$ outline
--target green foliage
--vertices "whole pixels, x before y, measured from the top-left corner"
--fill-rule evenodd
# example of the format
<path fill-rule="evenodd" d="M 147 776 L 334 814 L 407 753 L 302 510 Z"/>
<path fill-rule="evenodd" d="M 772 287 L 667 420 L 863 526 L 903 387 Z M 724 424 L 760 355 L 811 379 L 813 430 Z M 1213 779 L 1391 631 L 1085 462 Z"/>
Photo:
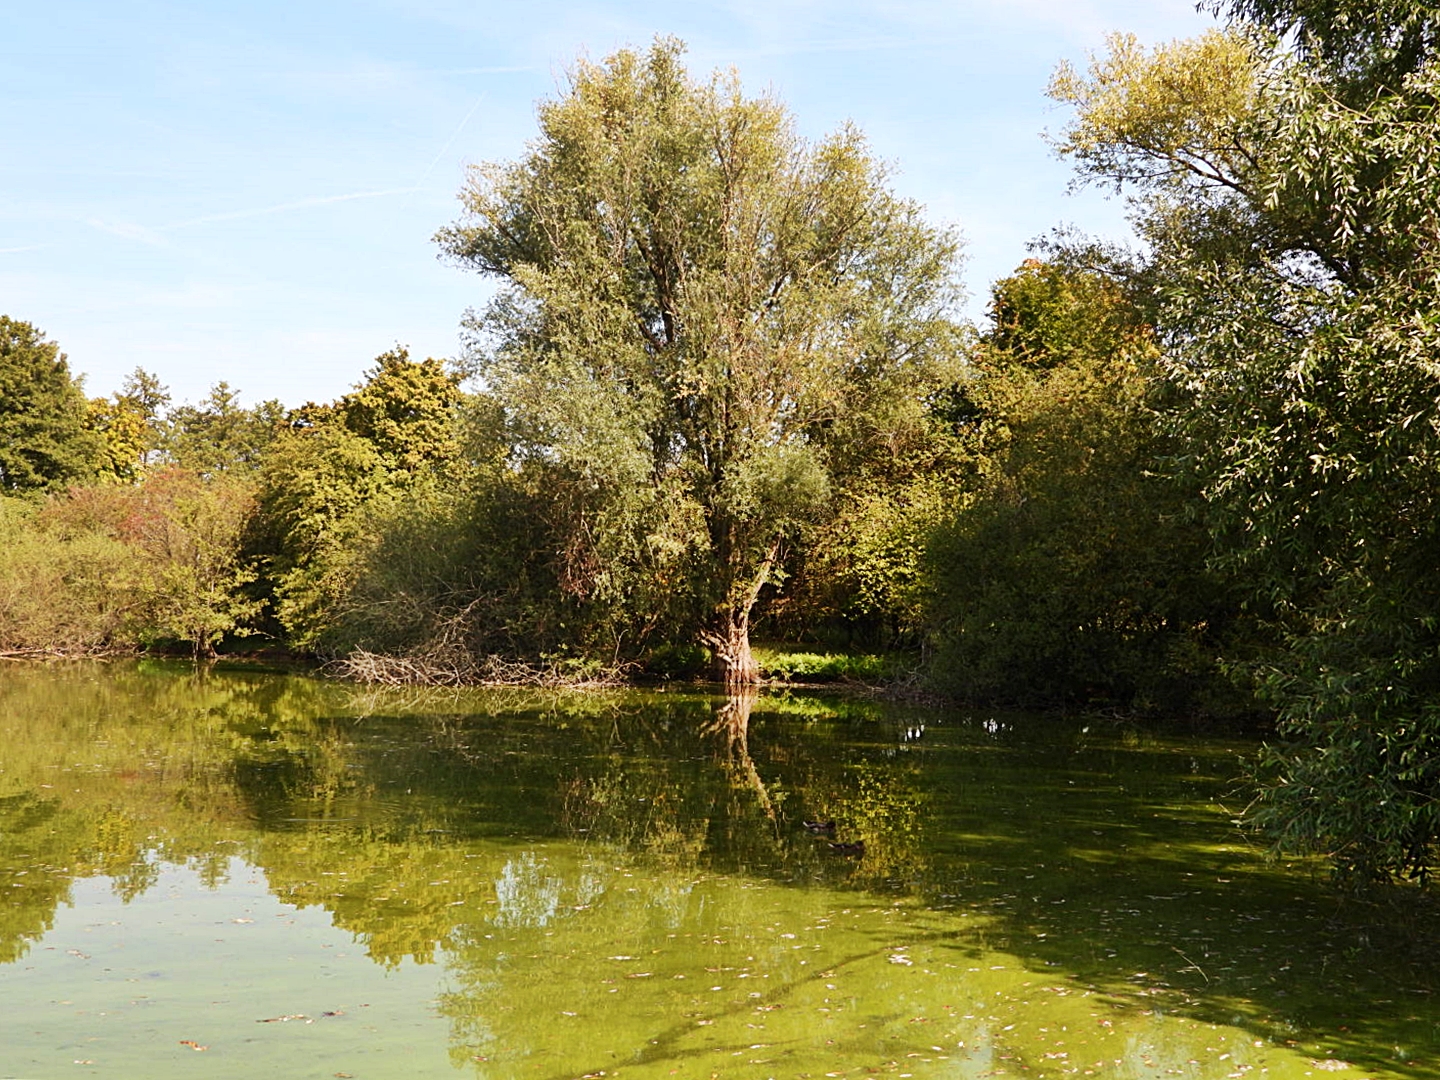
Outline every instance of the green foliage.
<path fill-rule="evenodd" d="M 344 427 L 370 443 L 399 468 L 410 471 L 447 461 L 459 452 L 453 416 L 462 399 L 457 376 L 445 370 L 443 362 L 432 358 L 417 362 L 410 360 L 406 349 L 399 347 L 379 356 L 366 374 L 363 384 L 336 405 Z"/>
<path fill-rule="evenodd" d="M 258 468 L 267 449 L 283 428 L 284 408 L 277 400 L 263 402 L 251 410 L 239 405 L 239 392 L 222 380 L 214 386 L 205 400 L 197 405 L 183 405 L 169 411 L 164 441 L 166 455 L 175 464 L 212 476 L 224 472 L 251 473 Z"/>
<path fill-rule="evenodd" d="M 1255 129 L 1255 101 L 1264 68 L 1250 41 L 1242 34 L 1211 31 L 1198 38 L 1173 42 L 1147 52 L 1133 35 L 1113 34 L 1107 38 L 1107 55 L 1093 59 L 1084 77 L 1066 62 L 1059 66 L 1048 89 L 1049 96 L 1074 108 L 1076 118 L 1055 145 L 1059 153 L 1073 157 L 1084 174 L 1116 184 L 1183 185 L 1196 182 L 1230 188 L 1254 166 L 1260 134 Z"/>
<path fill-rule="evenodd" d="M 125 621 L 116 631 L 117 643 L 159 644 L 174 641 L 188 642 L 197 658 L 213 656 L 215 644 L 230 632 L 244 633 L 246 621 L 257 613 L 258 605 L 241 593 L 254 577 L 241 558 L 240 541 L 253 507 L 253 486 L 231 477 L 206 480 L 192 471 L 171 467 L 149 473 L 140 485 L 75 488 L 63 496 L 52 498 L 36 521 L 49 538 L 74 547 L 107 542 L 124 552 L 114 563 L 95 568 L 108 571 L 108 577 L 95 581 L 95 570 L 77 566 L 72 574 L 68 606 L 110 592 L 109 604 L 121 603 Z"/>
<path fill-rule="evenodd" d="M 1340 97 L 1357 99 L 1356 105 L 1372 99 L 1376 86 L 1392 88 L 1433 60 L 1440 43 L 1440 17 L 1433 5 L 1412 0 L 1211 0 L 1203 6 L 1264 27 L 1279 37 L 1292 39 L 1309 63 L 1325 70 L 1328 80 Z"/>
<path fill-rule="evenodd" d="M 1212 177 L 1192 170 L 1177 183 L 1160 175 L 1205 150 L 1199 134 L 1140 143 L 1088 102 L 1117 95 L 1145 114 L 1148 77 L 1124 75 L 1103 95 L 1095 77 L 1067 98 L 1079 105 L 1068 148 L 1099 180 L 1133 184 L 1162 304 L 1158 325 L 1171 354 L 1169 373 L 1179 403 L 1174 426 L 1206 495 L 1218 566 L 1249 585 L 1250 609 L 1278 645 L 1245 663 L 1290 741 L 1268 755 L 1253 819 L 1284 847 L 1327 851 L 1340 869 L 1360 879 L 1429 872 L 1436 855 L 1440 765 L 1440 687 L 1436 515 L 1440 501 L 1436 355 L 1440 275 L 1433 239 L 1440 153 L 1436 15 L 1429 5 L 1398 2 L 1374 6 L 1259 0 L 1225 6 L 1264 21 L 1241 37 L 1255 58 L 1253 92 L 1235 113 L 1236 151 Z M 1178 52 L 1154 57 L 1148 70 L 1183 78 Z M 1299 49 L 1278 47 L 1265 31 L 1289 35 Z M 1118 163 L 1137 157 L 1149 165 L 1128 169 Z M 1224 128 L 1208 118 L 1197 130 Z"/>
<path fill-rule="evenodd" d="M 0 494 L 57 490 L 69 483 L 93 476 L 104 461 L 101 439 L 89 428 L 87 402 L 78 379 L 72 377 L 66 359 L 55 342 L 46 340 L 42 332 L 30 324 L 0 315 Z"/>
<path fill-rule="evenodd" d="M 252 509 L 252 488 L 230 478 L 205 482 L 197 474 L 173 468 L 151 472 L 140 484 L 76 486 L 33 507 L 8 498 L 0 507 L 0 649 L 67 654 L 108 652 L 176 641 L 188 642 L 197 656 L 212 656 L 215 644 L 227 634 L 242 633 L 257 606 L 240 591 L 252 577 L 240 558 L 240 535 Z"/>
<path fill-rule="evenodd" d="M 748 642 L 750 616 L 763 590 L 781 577 L 786 552 L 832 513 L 837 489 L 901 427 L 915 424 L 938 363 L 949 356 L 955 241 L 922 223 L 918 208 L 893 196 L 859 134 L 848 128 L 814 146 L 800 140 L 785 109 L 769 98 L 745 99 L 734 76 L 695 82 L 681 66 L 679 42 L 659 39 L 646 54 L 622 50 L 602 64 L 578 63 L 564 95 L 540 106 L 540 137 L 522 160 L 476 169 L 463 196 L 469 216 L 437 237 L 448 255 L 510 286 L 475 323 L 475 368 L 506 410 L 521 460 L 555 476 L 567 537 L 562 589 L 614 605 L 665 581 L 663 610 L 641 599 L 628 622 L 638 641 L 662 612 L 709 642 L 727 679 L 754 678 Z"/>
<path fill-rule="evenodd" d="M 90 400 L 90 426 L 104 439 L 103 477 L 129 483 L 141 479 L 148 468 L 176 465 L 210 476 L 225 472 L 252 473 L 258 466 L 266 449 L 287 422 L 284 407 L 274 399 L 249 410 L 239 404 L 239 392 L 224 381 L 217 383 L 201 403 L 172 406 L 170 392 L 155 376 L 138 367 L 111 398 Z"/>
<path fill-rule="evenodd" d="M 44 343 L 30 327 L 6 320 L 8 377 L 27 415 L 8 448 L 32 466 L 43 459 L 54 465 L 48 487 L 57 489 L 60 478 L 101 480 L 97 486 L 74 484 L 29 515 L 7 510 L 10 540 L 0 558 L 4 594 L 0 639 L 9 648 L 62 653 L 104 651 L 184 641 L 200 656 L 209 656 L 222 638 L 246 633 L 261 604 L 241 593 L 255 578 L 241 559 L 240 540 L 253 511 L 253 486 L 234 474 L 252 470 L 280 424 L 281 410 L 274 401 L 251 411 L 238 406 L 236 392 L 220 382 L 203 405 L 169 408 L 170 394 L 155 376 L 138 367 L 111 398 L 85 401 L 53 343 Z M 53 414 L 47 428 L 38 416 L 47 409 L 34 386 L 17 383 L 23 358 L 33 376 L 49 378 L 82 426 L 65 432 Z M 30 453 L 41 445 L 61 446 L 61 456 Z M 76 472 L 76 454 L 92 454 L 85 473 Z M 16 465 L 0 471 L 14 480 Z"/>
<path fill-rule="evenodd" d="M 488 659 L 565 668 L 587 657 L 610 663 L 636 655 L 648 637 L 666 638 L 677 619 L 672 591 L 676 580 L 676 511 L 685 512 L 685 504 L 663 505 L 664 492 L 640 487 L 618 502 L 599 499 L 590 480 L 550 461 L 511 461 L 508 432 L 495 402 L 482 394 L 465 401 L 453 438 L 465 450 L 441 470 L 422 471 L 360 508 L 348 519 L 353 537 L 343 547 L 347 574 L 317 627 L 316 644 L 327 654 L 358 650 L 395 654 L 450 670 L 469 670 Z M 625 550 L 627 567 L 648 566 L 646 578 L 620 576 L 597 552 Z M 636 503 L 647 507 L 645 534 L 632 529 Z"/>
<path fill-rule="evenodd" d="M 766 610 L 766 631 L 843 647 L 918 648 L 928 619 L 928 590 L 923 566 L 932 531 L 951 516 L 963 476 L 948 453 L 926 457 L 932 469 L 896 479 L 873 478 L 851 485 L 838 501 L 833 517 L 808 533 L 808 547 L 792 579 Z M 936 434 L 936 447 L 951 441 L 943 434 Z"/>
<path fill-rule="evenodd" d="M 1329 291 L 1308 307 L 1315 331 L 1281 338 L 1229 303 L 1210 324 L 1245 351 L 1243 361 L 1202 352 L 1206 363 L 1185 374 L 1195 407 L 1186 420 L 1214 503 L 1221 561 L 1254 584 L 1256 609 L 1267 614 L 1281 645 L 1250 668 L 1264 697 L 1275 705 L 1291 744 L 1273 752 L 1255 819 L 1288 847 L 1317 846 L 1332 853 L 1341 869 L 1361 877 L 1429 870 L 1438 836 L 1434 808 L 1440 793 L 1440 686 L 1436 518 L 1440 511 L 1440 443 L 1433 420 L 1440 389 L 1433 366 L 1436 315 L 1433 285 L 1422 290 L 1394 281 L 1352 296 Z M 1255 303 L 1254 284 L 1227 276 L 1232 298 Z M 1294 299 L 1295 290 L 1283 290 L 1275 299 Z"/>
<path fill-rule="evenodd" d="M 534 660 L 584 636 L 586 612 L 562 593 L 547 553 L 554 548 L 542 501 L 503 477 L 477 477 L 466 483 L 413 484 L 402 497 L 376 503 L 362 516 L 363 534 L 354 553 L 354 573 L 340 610 L 321 638 L 326 652 L 340 653 L 357 649 L 422 656 L 436 663 L 488 656 Z"/>
<path fill-rule="evenodd" d="M 104 479 L 122 482 L 133 482 L 139 477 L 151 445 L 150 430 L 144 415 L 118 399 L 118 394 L 116 399 L 90 399 L 88 424 L 103 440 L 101 475 Z"/>
<path fill-rule="evenodd" d="M 273 602 L 275 618 L 294 646 L 327 649 L 374 641 L 374 628 L 365 632 L 352 623 L 352 608 L 363 602 L 355 590 L 373 593 L 392 577 L 388 567 L 363 562 L 377 545 L 384 546 L 390 528 L 399 536 L 412 518 L 428 520 L 426 495 L 460 450 L 458 376 L 445 371 L 440 361 L 411 362 L 402 348 L 380 356 L 362 384 L 331 407 L 308 405 L 291 416 L 290 429 L 268 446 L 259 475 L 258 510 L 246 543 L 247 551 L 261 561 L 264 573 L 260 594 Z M 392 628 L 405 620 L 406 607 L 415 597 L 396 596 L 397 615 L 387 617 Z"/>
<path fill-rule="evenodd" d="M 756 645 L 755 656 L 764 678 L 792 682 L 849 682 L 871 684 L 892 682 L 913 666 L 914 658 L 908 654 L 888 653 L 821 653 L 783 647 Z"/>
<path fill-rule="evenodd" d="M 259 603 L 244 596 L 241 589 L 254 580 L 255 574 L 241 559 L 240 540 L 253 508 L 254 488 L 250 483 L 229 477 L 202 478 L 199 474 L 176 467 L 160 471 L 135 491 L 123 538 L 141 557 L 143 601 L 146 609 L 147 637 L 172 638 L 189 643 L 197 657 L 213 657 L 216 643 L 229 633 L 246 633 L 246 622 L 259 612 Z"/>
<path fill-rule="evenodd" d="M 334 608 L 350 583 L 358 543 L 363 535 L 359 514 L 373 500 L 394 495 L 397 480 L 374 445 L 337 424 L 311 430 L 288 433 L 277 439 L 259 474 L 258 510 L 245 545 L 248 553 L 259 559 L 275 606 L 274 614 L 295 647 L 311 648 L 335 617 Z"/>
<path fill-rule="evenodd" d="M 75 655 L 108 651 L 125 643 L 134 603 L 131 553 L 120 540 L 97 530 L 60 535 L 37 520 L 41 507 L 32 501 L 0 496 L 0 650 Z"/>
<path fill-rule="evenodd" d="M 1029 703 L 1114 702 L 1171 710 L 1212 707 L 1216 673 L 1207 653 L 1225 611 L 1222 593 L 1202 572 L 1203 536 L 1183 519 L 1184 486 L 1156 472 L 1168 448 L 1150 406 L 1158 355 L 1148 326 L 1118 284 L 1096 273 L 1032 260 L 995 287 L 992 326 L 976 354 L 974 382 L 965 389 L 977 418 L 970 435 L 978 473 L 970 497 L 934 535 L 929 556 L 933 590 L 933 678 L 940 687 L 969 698 Z"/>
<path fill-rule="evenodd" d="M 1151 333 L 1134 291 L 1122 287 L 1116 279 L 1102 272 L 1088 272 L 1085 268 L 1028 258 L 1012 276 L 995 283 L 989 313 L 990 324 L 984 336 L 978 365 L 981 373 L 1018 369 L 1041 373 L 1062 367 L 1078 367 L 1097 358 L 1153 356 L 1149 340 Z"/>
<path fill-rule="evenodd" d="M 837 479 L 831 512 L 806 530 L 803 547 L 793 559 L 793 577 L 766 608 L 765 632 L 772 637 L 819 642 L 848 649 L 918 649 L 924 637 L 929 600 L 924 570 L 925 554 L 932 531 L 951 516 L 976 467 L 966 434 L 969 418 L 958 417 L 956 406 L 971 375 L 965 361 L 968 333 L 953 336 L 954 358 L 931 369 L 922 392 L 911 398 L 897 398 L 881 423 L 874 425 L 868 448 L 848 453 L 842 445 L 832 446 L 830 460 Z"/>

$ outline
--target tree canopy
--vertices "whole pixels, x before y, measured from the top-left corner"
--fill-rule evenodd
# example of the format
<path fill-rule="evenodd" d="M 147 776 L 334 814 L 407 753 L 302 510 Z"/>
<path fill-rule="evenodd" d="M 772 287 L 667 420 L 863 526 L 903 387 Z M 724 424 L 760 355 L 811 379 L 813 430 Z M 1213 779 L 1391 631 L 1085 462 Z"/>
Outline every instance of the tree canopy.
<path fill-rule="evenodd" d="M 1171 449 L 1156 412 L 1160 352 L 1136 291 L 1093 269 L 1031 259 L 994 287 L 989 326 L 973 353 L 973 376 L 963 389 L 966 442 L 975 465 L 963 498 L 928 543 L 934 681 L 942 688 L 970 699 L 1043 706 L 1104 701 L 1174 712 L 1231 707 L 1215 691 L 1213 649 L 1226 620 L 1228 597 L 1203 569 L 1204 535 L 1182 512 L 1193 492 L 1156 468 Z"/>
<path fill-rule="evenodd" d="M 1176 395 L 1172 426 L 1200 483 L 1215 545 L 1214 562 L 1246 583 L 1251 611 L 1269 624 L 1274 646 L 1241 666 L 1275 709 L 1288 742 L 1267 755 L 1254 819 L 1285 846 L 1329 851 L 1342 869 L 1364 878 L 1430 871 L 1440 834 L 1440 627 L 1435 618 L 1440 592 L 1439 376 L 1435 364 L 1440 308 L 1440 263 L 1436 256 L 1440 71 L 1434 56 L 1438 18 L 1428 4 L 1364 5 L 1255 0 L 1226 6 L 1262 22 L 1146 54 L 1121 40 L 1081 78 L 1063 70 L 1052 89 L 1077 109 L 1059 147 L 1076 158 L 1084 175 L 1129 189 L 1151 251 L 1146 272 L 1157 288 L 1159 329 Z M 1191 110 L 1165 87 L 1201 86 Z"/>
<path fill-rule="evenodd" d="M 477 372 L 505 408 L 521 457 L 548 462 L 585 480 L 600 496 L 584 511 L 593 518 L 625 516 L 612 549 L 591 551 L 596 576 L 616 580 L 626 544 L 672 563 L 676 594 L 728 681 L 754 681 L 748 640 L 751 615 L 763 588 L 778 581 L 787 548 L 828 508 L 845 469 L 856 459 L 885 452 L 889 431 L 915 421 L 919 394 L 945 362 L 954 328 L 956 240 L 924 222 L 918 207 L 896 196 L 859 133 L 848 127 L 814 145 L 800 138 L 785 107 L 769 97 L 747 98 L 733 74 L 698 82 L 682 67 L 680 43 L 660 38 L 644 54 L 624 49 L 600 64 L 578 62 L 563 95 L 539 107 L 540 135 L 519 161 L 477 167 L 462 195 L 467 216 L 437 237 L 447 255 L 510 286 L 473 323 Z"/>
<path fill-rule="evenodd" d="M 0 315 L 0 493 L 19 493 L 60 489 L 70 482 L 94 475 L 102 461 L 103 443 L 88 427 L 88 404 L 78 379 L 71 375 L 65 355 L 33 325 Z"/>
<path fill-rule="evenodd" d="M 259 471 L 258 508 L 249 530 L 248 548 L 264 569 L 263 586 L 271 595 L 274 615 L 292 643 L 315 648 L 342 618 L 341 607 L 355 576 L 354 567 L 368 540 L 365 514 L 408 493 L 427 472 L 448 467 L 460 448 L 456 432 L 461 395 L 458 377 L 437 360 L 411 361 L 405 348 L 397 348 L 378 356 L 361 383 L 332 406 L 308 404 L 292 412 L 290 427 L 271 442 Z"/>

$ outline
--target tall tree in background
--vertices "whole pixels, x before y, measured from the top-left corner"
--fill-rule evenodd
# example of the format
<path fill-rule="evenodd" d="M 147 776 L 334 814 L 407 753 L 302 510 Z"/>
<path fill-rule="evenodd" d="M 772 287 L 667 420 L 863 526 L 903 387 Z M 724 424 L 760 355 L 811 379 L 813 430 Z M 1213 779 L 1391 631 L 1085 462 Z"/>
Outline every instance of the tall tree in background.
<path fill-rule="evenodd" d="M 1175 419 L 1205 493 L 1220 564 L 1249 583 L 1251 610 L 1267 619 L 1280 646 L 1249 667 L 1290 741 L 1268 754 L 1254 817 L 1284 847 L 1327 851 L 1341 870 L 1363 878 L 1430 872 L 1440 839 L 1440 367 L 1440 63 L 1440 13 L 1430 4 L 1386 1 L 1237 0 L 1215 6 L 1237 18 L 1233 30 L 1147 52 L 1122 37 L 1082 75 L 1062 68 L 1051 91 L 1077 109 L 1059 144 L 1089 177 L 1126 187 L 1138 198 L 1139 221 L 1153 252 L 1148 270 L 1159 289 L 1161 339 L 1171 356 L 1171 380 L 1185 402 Z"/>
<path fill-rule="evenodd" d="M 443 361 L 432 358 L 412 362 L 405 347 L 398 347 L 380 355 L 355 390 L 343 397 L 337 405 L 340 419 L 349 430 L 372 443 L 380 453 L 387 455 L 401 468 L 410 470 L 443 464 L 460 451 L 454 418 L 462 397 L 457 374 L 447 370 Z"/>
<path fill-rule="evenodd" d="M 138 367 L 122 382 L 122 388 L 109 398 L 92 399 L 90 403 L 90 425 L 102 438 L 104 445 L 103 476 L 124 482 L 139 480 L 147 466 L 159 463 L 169 431 L 165 412 L 171 401 L 170 391 L 154 375 Z"/>
<path fill-rule="evenodd" d="M 103 447 L 100 439 L 89 427 L 87 398 L 55 342 L 46 340 L 42 332 L 29 323 L 0 316 L 0 493 L 58 490 L 70 482 L 93 476 L 102 463 Z"/>
<path fill-rule="evenodd" d="M 750 618 L 763 589 L 779 579 L 786 547 L 827 510 L 844 469 L 884 449 L 891 429 L 912 422 L 949 344 L 957 242 L 923 222 L 918 207 L 895 197 L 859 133 L 847 128 L 813 146 L 799 137 L 785 108 L 770 98 L 747 99 L 733 74 L 697 83 L 681 65 L 681 43 L 662 38 L 646 54 L 622 50 L 602 64 L 579 62 L 562 97 L 540 106 L 540 136 L 523 159 L 476 169 L 462 197 L 468 215 L 437 237 L 447 255 L 511 286 L 475 321 L 477 372 L 505 409 L 523 455 L 553 463 L 597 493 L 601 504 L 631 506 L 637 514 L 620 533 L 635 547 L 668 550 L 684 571 L 671 605 L 688 608 L 726 683 L 752 683 L 758 674 L 749 647 Z M 578 565 L 614 581 L 624 548 L 592 544 Z M 583 547 L 597 531 L 588 524 L 576 534 Z"/>
<path fill-rule="evenodd" d="M 198 405 L 184 404 L 171 409 L 166 419 L 165 454 L 175 464 L 213 477 L 223 473 L 247 474 L 258 469 L 266 450 L 284 428 L 286 410 L 278 400 L 264 401 L 251 410 L 239 404 L 239 391 L 222 380 L 214 385 L 205 399 Z"/>

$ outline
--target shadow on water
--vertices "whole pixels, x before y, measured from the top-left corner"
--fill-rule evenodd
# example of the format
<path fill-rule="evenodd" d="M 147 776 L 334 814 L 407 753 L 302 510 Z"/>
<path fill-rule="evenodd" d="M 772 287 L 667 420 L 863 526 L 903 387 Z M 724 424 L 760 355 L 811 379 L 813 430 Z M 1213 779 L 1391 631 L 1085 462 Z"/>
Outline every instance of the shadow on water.
<path fill-rule="evenodd" d="M 1324 1062 L 1348 1061 L 1398 1077 L 1435 1077 L 1440 1047 L 1435 906 L 1413 893 L 1391 907 L 1339 898 L 1313 863 L 1266 863 L 1234 826 L 1236 761 L 1254 748 L 1243 741 L 1094 721 L 892 708 L 862 700 L 795 694 L 714 697 L 694 693 L 369 695 L 309 678 L 143 666 L 8 670 L 0 674 L 0 962 L 18 962 L 47 935 L 78 880 L 103 877 L 125 902 L 146 894 L 166 865 L 184 865 L 217 888 L 242 864 L 262 869 L 267 890 L 291 909 L 322 911 L 384 969 L 444 962 L 450 983 L 436 1007 L 449 1026 L 451 1064 L 571 1076 L 616 1064 L 587 1042 L 601 1032 L 632 1048 L 627 1064 L 709 1062 L 765 1046 L 825 1045 L 836 1060 L 882 1062 L 882 1041 L 921 1021 L 967 1035 L 971 1055 L 987 1014 L 917 992 L 909 970 L 946 977 L 946 994 L 977 986 L 1020 1007 L 1044 991 L 1047 1014 L 1094 1027 L 1098 1001 L 1137 1039 L 1167 1017 L 1240 1030 Z M 583 1016 L 589 1034 L 567 1051 L 521 1051 Z M 1005 1058 L 969 1057 L 965 1076 L 1002 1068 Z M 998 975 L 1006 956 L 1024 966 Z"/>
<path fill-rule="evenodd" d="M 964 748 L 931 808 L 941 825 L 931 836 L 932 857 L 950 868 L 964 867 L 965 898 L 996 916 L 991 944 L 1036 968 L 1059 967 L 1124 1008 L 1157 1008 L 1247 1029 L 1278 1042 L 1316 1040 L 1332 1055 L 1418 1077 L 1436 1075 L 1436 1050 L 1440 1045 L 1440 948 L 1433 900 L 1413 890 L 1366 902 L 1335 892 L 1318 862 L 1268 862 L 1233 822 L 1246 797 L 1232 779 L 1249 744 L 1177 738 L 1160 729 L 1029 717 L 954 717 L 949 742 Z M 939 879 L 916 883 L 932 900 L 958 896 Z"/>

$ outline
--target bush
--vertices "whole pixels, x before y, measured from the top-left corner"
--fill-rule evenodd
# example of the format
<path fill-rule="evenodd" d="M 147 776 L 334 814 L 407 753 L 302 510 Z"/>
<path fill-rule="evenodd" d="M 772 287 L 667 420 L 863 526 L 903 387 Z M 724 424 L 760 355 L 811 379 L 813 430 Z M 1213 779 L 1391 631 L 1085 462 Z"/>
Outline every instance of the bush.
<path fill-rule="evenodd" d="M 1204 564 L 1205 534 L 1185 513 L 1192 490 L 1165 470 L 1169 448 L 1153 408 L 1157 350 L 1135 307 L 1100 275 L 1032 262 L 995 288 L 994 329 L 976 353 L 976 380 L 965 390 L 973 407 L 977 481 L 952 519 L 933 533 L 927 557 L 932 596 L 932 676 L 938 689 L 959 697 L 1020 705 L 1118 704 L 1170 711 L 1195 709 L 1218 698 L 1217 640 L 1233 618 L 1236 606 Z"/>
<path fill-rule="evenodd" d="M 65 654 L 92 654 L 126 647 L 133 640 L 137 571 L 134 553 L 117 539 L 90 530 L 73 536 L 56 535 L 37 522 L 38 505 L 0 496 L 0 648 L 7 651 Z"/>

